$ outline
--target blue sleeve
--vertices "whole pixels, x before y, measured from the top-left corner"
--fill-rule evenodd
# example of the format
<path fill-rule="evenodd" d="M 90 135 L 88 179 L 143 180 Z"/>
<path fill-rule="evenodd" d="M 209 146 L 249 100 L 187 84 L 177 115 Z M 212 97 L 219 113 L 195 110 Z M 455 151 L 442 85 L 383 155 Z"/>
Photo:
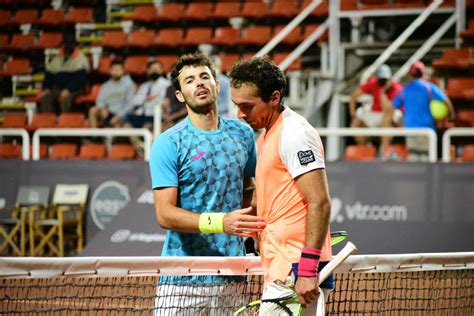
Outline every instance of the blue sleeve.
<path fill-rule="evenodd" d="M 429 84 L 432 91 L 432 99 L 445 102 L 444 101 L 448 98 L 447 97 L 443 91 L 437 86 L 434 84 L 430 82 Z"/>
<path fill-rule="evenodd" d="M 177 152 L 175 145 L 167 135 L 161 134 L 154 142 L 152 146 L 149 164 L 152 183 L 152 189 L 163 187 L 178 187 Z"/>
<path fill-rule="evenodd" d="M 393 99 L 392 104 L 395 109 L 399 109 L 403 104 L 402 96 L 404 92 L 404 89 L 402 89 L 396 96 L 394 100 Z"/>
<path fill-rule="evenodd" d="M 254 177 L 255 175 L 256 163 L 256 148 L 254 136 L 254 132 L 249 128 L 248 137 L 247 135 L 248 149 L 248 159 L 246 165 L 244 169 L 244 176 L 247 177 Z"/>

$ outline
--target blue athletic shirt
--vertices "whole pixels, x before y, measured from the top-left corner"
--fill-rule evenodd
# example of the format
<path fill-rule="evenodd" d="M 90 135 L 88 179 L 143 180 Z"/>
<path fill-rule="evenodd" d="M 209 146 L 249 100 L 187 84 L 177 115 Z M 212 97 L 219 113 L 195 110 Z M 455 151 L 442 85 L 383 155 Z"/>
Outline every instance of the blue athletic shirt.
<path fill-rule="evenodd" d="M 255 176 L 256 158 L 256 150 L 253 130 L 247 125 L 237 120 L 219 118 L 219 129 L 215 131 L 205 131 L 195 128 L 187 117 L 181 122 L 160 135 L 153 143 L 150 160 L 150 169 L 153 189 L 165 187 L 178 187 L 178 201 L 177 206 L 196 213 L 213 212 L 228 212 L 242 208 L 243 186 L 243 178 Z M 167 230 L 162 256 L 245 256 L 245 246 L 242 238 L 225 234 L 213 234 L 185 233 Z"/>
<path fill-rule="evenodd" d="M 403 105 L 405 105 L 404 119 L 404 127 L 411 128 L 416 128 L 427 127 L 435 130 L 435 122 L 430 110 L 429 104 L 432 99 L 444 102 L 447 98 L 445 94 L 434 84 L 420 79 L 410 81 L 396 97 L 393 102 L 393 107 L 398 109 Z"/>

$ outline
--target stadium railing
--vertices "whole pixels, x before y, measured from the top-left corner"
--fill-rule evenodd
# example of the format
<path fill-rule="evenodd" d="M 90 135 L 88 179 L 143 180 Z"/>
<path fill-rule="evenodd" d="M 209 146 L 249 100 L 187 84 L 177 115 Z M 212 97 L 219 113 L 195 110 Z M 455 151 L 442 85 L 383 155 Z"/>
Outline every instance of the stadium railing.
<path fill-rule="evenodd" d="M 5 129 L 0 129 L 0 137 L 5 136 L 21 136 L 22 140 L 22 159 L 25 160 L 29 160 L 30 154 L 30 138 L 28 132 L 24 129 L 7 128 Z M 39 145 L 38 147 L 38 152 L 39 150 Z"/>
<path fill-rule="evenodd" d="M 451 156 L 450 152 L 451 144 L 451 139 L 454 137 L 465 137 L 474 136 L 474 128 L 450 128 L 445 131 L 442 137 L 442 161 L 446 163 L 452 162 L 451 161 Z"/>

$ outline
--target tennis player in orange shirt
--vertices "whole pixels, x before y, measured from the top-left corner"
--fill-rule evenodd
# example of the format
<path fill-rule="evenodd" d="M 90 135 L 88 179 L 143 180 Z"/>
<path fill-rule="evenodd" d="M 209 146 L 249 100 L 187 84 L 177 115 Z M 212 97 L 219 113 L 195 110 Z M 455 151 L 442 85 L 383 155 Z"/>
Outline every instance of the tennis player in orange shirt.
<path fill-rule="evenodd" d="M 282 100 L 286 87 L 286 80 L 282 71 L 270 59 L 257 57 L 234 64 L 230 75 L 232 100 L 238 107 L 238 117 L 244 120 L 255 129 L 264 129 L 258 140 L 257 146 L 256 189 L 253 203 L 257 208 L 257 214 L 265 219 L 266 227 L 259 235 L 259 246 L 264 270 L 265 286 L 262 299 L 283 297 L 295 290 L 301 304 L 306 308 L 305 315 L 315 315 L 318 296 L 322 302 L 318 302 L 318 309 L 324 309 L 324 296 L 320 294 L 318 286 L 318 272 L 332 257 L 329 226 L 330 210 L 331 206 L 325 169 L 323 146 L 316 130 L 301 116 L 283 104 Z M 263 303 L 259 313 L 271 315 L 271 310 L 266 310 Z M 320 286 L 331 289 L 333 285 L 332 279 Z"/>

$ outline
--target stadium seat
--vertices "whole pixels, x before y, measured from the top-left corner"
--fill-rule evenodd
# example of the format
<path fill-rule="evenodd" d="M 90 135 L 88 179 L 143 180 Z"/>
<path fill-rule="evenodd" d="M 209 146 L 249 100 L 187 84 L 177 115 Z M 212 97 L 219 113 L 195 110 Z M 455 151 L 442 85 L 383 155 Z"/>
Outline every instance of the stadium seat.
<path fill-rule="evenodd" d="M 197 46 L 201 44 L 210 44 L 211 42 L 213 30 L 209 27 L 193 27 L 188 29 L 184 37 L 182 44 L 185 45 Z"/>
<path fill-rule="evenodd" d="M 262 46 L 269 42 L 272 36 L 272 28 L 269 26 L 257 25 L 255 26 L 250 26 L 244 30 L 241 39 L 239 40 L 239 44 L 248 45 L 255 45 Z"/>
<path fill-rule="evenodd" d="M 229 26 L 225 26 L 221 27 L 216 28 L 214 36 L 211 41 L 211 44 L 215 45 L 232 46 L 238 43 L 240 39 L 240 30 Z"/>
<path fill-rule="evenodd" d="M 78 157 L 80 159 L 102 159 L 106 157 L 106 148 L 104 144 L 103 144 L 86 143 L 81 145 Z"/>
<path fill-rule="evenodd" d="M 149 30 L 146 29 L 142 30 L 138 30 L 131 32 L 128 44 L 130 47 L 139 48 L 149 48 L 153 45 L 156 35 L 156 34 L 154 30 Z"/>
<path fill-rule="evenodd" d="M 50 254 L 62 257 L 65 255 L 65 247 L 66 243 L 73 239 L 76 243 L 74 254 L 81 253 L 83 246 L 83 231 L 84 211 L 89 188 L 88 184 L 57 184 L 55 190 L 52 202 L 50 213 L 46 218 L 41 218 L 30 222 L 30 241 L 38 240 L 37 246 L 35 242 L 31 242 L 30 253 L 31 256 Z"/>
<path fill-rule="evenodd" d="M 86 127 L 85 122 L 85 117 L 84 113 L 74 112 L 64 112 L 59 115 L 58 120 L 56 127 L 59 128 L 81 128 Z"/>
<path fill-rule="evenodd" d="M 44 9 L 38 22 L 38 24 L 49 26 L 57 26 L 63 23 L 64 21 L 64 10 L 62 9 Z"/>
<path fill-rule="evenodd" d="M 76 104 L 95 104 L 95 102 L 100 91 L 101 84 L 94 84 L 91 88 L 89 92 L 89 93 L 86 94 L 78 97 L 75 101 Z"/>
<path fill-rule="evenodd" d="M 433 61 L 431 66 L 436 69 L 451 68 L 468 68 L 474 66 L 474 53 L 473 48 L 465 47 L 467 48 L 462 48 L 458 49 L 454 48 L 444 50 L 441 58 Z"/>
<path fill-rule="evenodd" d="M 133 12 L 131 16 L 125 18 L 125 19 L 134 21 L 139 22 L 148 23 L 152 22 L 157 19 L 157 15 L 158 13 L 156 7 L 153 5 L 138 5 L 140 6 L 135 6 Z"/>
<path fill-rule="evenodd" d="M 68 24 L 86 23 L 90 23 L 94 22 L 93 13 L 93 8 L 85 7 L 73 7 L 72 9 L 71 7 L 69 14 L 66 16 L 65 21 Z"/>
<path fill-rule="evenodd" d="M 25 112 L 13 112 L 11 113 L 6 113 L 4 116 L 3 125 L 0 127 L 5 128 L 23 128 L 26 126 L 27 120 L 27 116 Z"/>
<path fill-rule="evenodd" d="M 7 10 L 0 10 L 0 26 L 4 26 L 8 25 L 11 21 L 12 14 L 11 11 Z"/>
<path fill-rule="evenodd" d="M 5 76 L 26 75 L 30 75 L 31 73 L 31 67 L 30 60 L 25 58 L 13 58 L 9 60 L 8 60 L 6 64 L 5 65 L 5 69 L 3 73 Z"/>
<path fill-rule="evenodd" d="M 237 1 L 233 2 L 218 2 L 216 3 L 213 11 L 211 17 L 213 19 L 227 19 L 240 16 L 241 5 L 240 1 Z"/>
<path fill-rule="evenodd" d="M 408 151 L 406 146 L 401 144 L 393 144 L 386 146 L 386 147 L 383 152 L 383 157 L 389 159 L 393 159 L 397 160 L 406 161 L 408 158 Z"/>
<path fill-rule="evenodd" d="M 178 58 L 178 56 L 176 55 L 160 55 L 156 57 L 156 60 L 160 62 L 163 66 L 163 70 L 167 73 L 171 72 L 175 65 L 176 65 Z"/>
<path fill-rule="evenodd" d="M 6 49 L 9 43 L 9 38 L 8 34 L 0 34 L 0 49 L 2 50 Z"/>
<path fill-rule="evenodd" d="M 323 0 L 320 5 L 319 5 L 313 10 L 311 14 L 312 16 L 321 17 L 327 17 L 329 13 L 328 2 L 328 0 Z M 341 1 L 341 10 L 346 10 L 348 9 L 346 6 L 352 2 L 353 3 L 357 4 L 357 0 L 343 0 L 345 1 Z M 307 7 L 313 0 L 306 0 L 301 4 L 301 9 L 303 9 Z"/>
<path fill-rule="evenodd" d="M 31 124 L 27 125 L 26 128 L 29 131 L 35 131 L 36 129 L 43 128 L 54 128 L 56 124 L 56 114 L 54 113 L 35 113 L 32 119 Z"/>
<path fill-rule="evenodd" d="M 33 34 L 13 34 L 10 45 L 7 48 L 10 50 L 22 50 L 20 51 L 30 50 L 35 44 L 35 35 Z"/>
<path fill-rule="evenodd" d="M 470 19 L 469 22 L 467 29 L 466 29 L 460 33 L 461 37 L 464 39 L 470 39 L 474 38 L 474 19 Z"/>
<path fill-rule="evenodd" d="M 132 75 L 141 76 L 142 76 L 146 75 L 147 67 L 147 65 L 149 61 L 149 57 L 147 56 L 129 56 L 125 61 L 124 65 L 125 71 L 126 72 Z"/>
<path fill-rule="evenodd" d="M 463 127 L 474 127 L 474 109 L 463 109 L 456 112 L 456 126 Z"/>
<path fill-rule="evenodd" d="M 273 18 L 284 18 L 289 19 L 296 16 L 298 14 L 300 10 L 299 11 L 298 1 L 278 0 L 274 0 L 270 8 L 266 14 L 266 17 Z"/>
<path fill-rule="evenodd" d="M 302 70 L 303 68 L 302 60 L 301 57 L 299 57 L 285 70 L 289 71 Z M 275 53 L 272 59 L 275 63 L 275 64 L 279 65 L 289 54 L 290 53 Z"/>
<path fill-rule="evenodd" d="M 14 143 L 0 143 L 0 159 L 21 159 L 22 157 L 22 144 Z"/>
<path fill-rule="evenodd" d="M 281 42 L 281 44 L 292 45 L 297 45 L 301 43 L 304 39 L 302 32 L 302 28 L 300 26 L 296 26 Z M 279 25 L 274 27 L 274 35 L 275 36 L 280 32 L 281 32 L 286 25 Z"/>
<path fill-rule="evenodd" d="M 471 145 L 464 145 L 462 149 L 462 153 L 460 161 L 465 162 L 474 162 L 474 145 L 470 144 Z"/>
<path fill-rule="evenodd" d="M 39 49 L 43 49 L 58 48 L 60 47 L 63 41 L 63 34 L 61 33 L 49 33 L 45 32 L 40 35 L 38 42 L 35 46 L 35 48 Z"/>
<path fill-rule="evenodd" d="M 170 22 L 176 22 L 181 21 L 185 11 L 185 5 L 180 3 L 167 3 L 163 4 L 162 8 L 158 13 L 156 17 L 156 21 L 159 22 L 169 21 Z"/>
<path fill-rule="evenodd" d="M 446 92 L 450 99 L 467 99 L 471 100 L 474 99 L 474 77 L 465 77 L 463 78 L 450 78 L 449 77 Z"/>
<path fill-rule="evenodd" d="M 99 60 L 99 63 L 98 67 L 97 72 L 104 75 L 109 75 L 110 71 L 110 67 L 113 60 L 113 57 L 109 55 L 102 55 Z"/>
<path fill-rule="evenodd" d="M 20 9 L 16 11 L 15 15 L 11 21 L 12 24 L 20 25 L 21 24 L 34 24 L 38 22 L 38 11 L 35 9 Z"/>
<path fill-rule="evenodd" d="M 115 144 L 111 146 L 111 149 L 107 156 L 107 159 L 114 160 L 128 160 L 135 159 L 136 157 L 136 152 L 132 144 Z"/>
<path fill-rule="evenodd" d="M 212 15 L 211 16 L 213 9 L 213 4 L 210 2 L 193 2 L 189 3 L 185 11 L 183 18 L 184 19 L 189 21 L 190 20 L 203 21 L 209 19 Z"/>
<path fill-rule="evenodd" d="M 257 19 L 261 19 L 267 15 L 269 11 L 269 7 L 267 3 L 262 1 L 247 1 L 243 3 L 242 9 L 240 15 L 243 17 Z"/>
<path fill-rule="evenodd" d="M 76 144 L 68 143 L 58 143 L 50 146 L 49 160 L 50 159 L 73 159 L 77 157 L 77 146 Z"/>
<path fill-rule="evenodd" d="M 154 45 L 161 46 L 171 47 L 175 47 L 179 46 L 182 42 L 183 40 L 184 32 L 182 28 L 169 28 L 165 29 L 161 29 L 159 32 L 158 36 L 155 38 Z"/>
<path fill-rule="evenodd" d="M 127 34 L 121 31 L 105 31 L 104 34 L 103 38 L 102 45 L 103 46 L 107 48 L 119 49 L 128 46 L 128 38 Z"/>
<path fill-rule="evenodd" d="M 368 160 L 370 161 L 375 160 L 376 156 L 376 149 L 374 146 L 368 145 L 348 145 L 345 149 L 344 155 L 344 159 L 347 160 Z"/>
<path fill-rule="evenodd" d="M 229 73 L 233 65 L 234 64 L 241 59 L 241 58 L 240 54 L 222 54 L 219 56 L 221 60 L 221 71 L 224 73 Z"/>

